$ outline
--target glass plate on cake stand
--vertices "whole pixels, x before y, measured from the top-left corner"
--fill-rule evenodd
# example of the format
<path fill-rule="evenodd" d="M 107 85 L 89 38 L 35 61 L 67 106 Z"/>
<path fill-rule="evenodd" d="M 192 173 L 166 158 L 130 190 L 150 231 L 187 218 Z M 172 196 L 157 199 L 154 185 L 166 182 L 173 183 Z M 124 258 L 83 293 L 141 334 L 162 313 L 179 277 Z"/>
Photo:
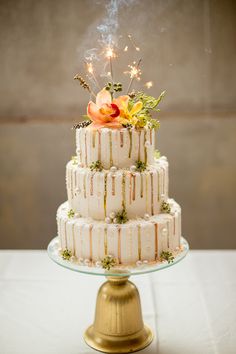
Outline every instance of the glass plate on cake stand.
<path fill-rule="evenodd" d="M 139 293 L 137 288 L 133 283 L 128 280 L 129 276 L 144 274 L 161 270 L 175 265 L 185 257 L 189 249 L 188 243 L 182 236 L 180 249 L 174 253 L 174 260 L 170 264 L 166 261 L 162 262 L 157 262 L 143 263 L 139 265 L 118 265 L 108 270 L 96 266 L 92 263 L 86 265 L 82 265 L 76 260 L 72 262 L 62 258 L 61 253 L 59 238 L 55 237 L 48 245 L 48 255 L 54 262 L 61 266 L 70 270 L 91 275 L 104 276 L 108 279 L 98 290 L 94 323 L 86 331 L 84 335 L 85 342 L 91 347 L 96 350 L 107 353 L 131 353 L 142 349 L 149 345 L 153 339 L 153 334 L 150 328 L 143 323 Z"/>

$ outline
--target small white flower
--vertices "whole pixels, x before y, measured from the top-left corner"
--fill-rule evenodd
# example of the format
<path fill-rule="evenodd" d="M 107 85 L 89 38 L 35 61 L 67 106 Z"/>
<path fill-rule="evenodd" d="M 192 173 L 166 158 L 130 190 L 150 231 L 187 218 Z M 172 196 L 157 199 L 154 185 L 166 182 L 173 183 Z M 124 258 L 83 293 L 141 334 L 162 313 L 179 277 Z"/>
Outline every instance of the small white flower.
<path fill-rule="evenodd" d="M 140 260 L 139 259 L 136 263 L 136 264 L 138 267 L 142 265 L 142 261 Z"/>
<path fill-rule="evenodd" d="M 148 260 L 143 260 L 143 264 L 148 264 L 149 263 Z"/>
<path fill-rule="evenodd" d="M 150 217 L 148 213 L 146 213 L 144 214 L 144 218 L 147 222 L 150 218 Z"/>
<path fill-rule="evenodd" d="M 117 224 L 118 222 L 117 218 L 114 218 L 113 221 L 114 224 Z"/>

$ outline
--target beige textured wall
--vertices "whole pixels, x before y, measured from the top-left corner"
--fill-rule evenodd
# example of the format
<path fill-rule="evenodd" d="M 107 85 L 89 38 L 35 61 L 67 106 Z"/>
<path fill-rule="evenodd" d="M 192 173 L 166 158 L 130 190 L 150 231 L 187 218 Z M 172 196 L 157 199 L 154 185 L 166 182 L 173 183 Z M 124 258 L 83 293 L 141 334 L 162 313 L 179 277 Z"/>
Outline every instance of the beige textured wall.
<path fill-rule="evenodd" d="M 143 82 L 151 80 L 155 81 L 151 93 L 157 94 L 163 89 L 167 89 L 167 95 L 162 105 L 161 126 L 158 137 L 158 146 L 163 154 L 168 156 L 170 163 L 170 191 L 183 208 L 183 231 L 193 248 L 234 248 L 236 244 L 235 232 L 236 164 L 235 154 L 236 142 L 236 63 L 236 1 L 204 0 L 146 0 L 128 2 L 130 6 L 121 8 L 119 14 L 120 34 L 132 33 L 142 50 L 143 66 Z M 0 221 L 1 229 L 0 248 L 45 248 L 49 240 L 56 232 L 55 214 L 57 206 L 65 200 L 65 164 L 74 152 L 74 134 L 69 128 L 85 112 L 88 96 L 72 79 L 74 74 L 83 68 L 80 63 L 85 50 L 96 46 L 96 27 L 104 18 L 106 1 L 79 0 L 35 1 L 0 1 L 0 138 L 1 151 L 0 156 Z M 114 65 L 116 75 L 122 72 L 128 61 L 122 59 Z"/>

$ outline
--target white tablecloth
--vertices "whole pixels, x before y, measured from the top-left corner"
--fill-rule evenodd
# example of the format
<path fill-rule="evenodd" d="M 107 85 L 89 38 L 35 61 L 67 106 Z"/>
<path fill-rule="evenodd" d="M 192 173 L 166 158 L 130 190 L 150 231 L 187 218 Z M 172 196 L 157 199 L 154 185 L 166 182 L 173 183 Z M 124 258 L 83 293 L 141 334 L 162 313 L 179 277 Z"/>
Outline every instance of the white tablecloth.
<path fill-rule="evenodd" d="M 85 345 L 82 335 L 85 329 L 93 320 L 94 310 L 97 290 L 105 278 L 80 274 L 62 268 L 53 263 L 48 257 L 45 251 L 0 251 L 0 354 L 88 354 L 97 353 Z M 236 251 L 191 251 L 183 261 L 168 269 L 148 275 L 134 276 L 130 278 L 139 288 L 145 322 L 151 326 L 155 333 L 155 339 L 151 345 L 139 353 L 180 354 L 236 353 Z"/>

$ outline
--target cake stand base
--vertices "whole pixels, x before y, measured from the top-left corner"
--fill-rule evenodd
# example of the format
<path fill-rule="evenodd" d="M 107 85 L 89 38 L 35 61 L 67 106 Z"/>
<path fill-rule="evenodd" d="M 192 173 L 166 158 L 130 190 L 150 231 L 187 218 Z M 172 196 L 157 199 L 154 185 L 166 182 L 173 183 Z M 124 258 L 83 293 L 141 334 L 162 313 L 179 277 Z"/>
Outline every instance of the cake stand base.
<path fill-rule="evenodd" d="M 129 276 L 116 276 L 107 276 L 108 280 L 101 286 L 98 292 L 96 305 L 95 318 L 94 323 L 86 331 L 84 335 L 85 342 L 91 347 L 96 350 L 107 353 L 131 353 L 142 349 L 149 345 L 153 339 L 153 333 L 143 322 L 141 308 L 140 299 L 138 290 L 134 284 L 128 280 Z"/>

